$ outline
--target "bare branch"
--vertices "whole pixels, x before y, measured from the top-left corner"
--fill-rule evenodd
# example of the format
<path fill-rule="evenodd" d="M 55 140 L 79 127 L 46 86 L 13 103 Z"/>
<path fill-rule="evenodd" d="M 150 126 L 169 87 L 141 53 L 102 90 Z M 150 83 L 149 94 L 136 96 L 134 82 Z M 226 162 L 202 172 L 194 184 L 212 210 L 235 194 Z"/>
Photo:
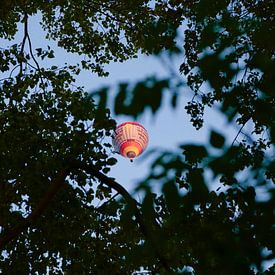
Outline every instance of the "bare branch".
<path fill-rule="evenodd" d="M 246 124 L 246 121 L 239 130 L 232 143 L 231 146 L 232 147 L 240 134 L 241 132 L 242 134 L 242 130 Z"/>
<path fill-rule="evenodd" d="M 21 47 L 20 54 L 20 61 L 19 59 L 20 67 L 19 76 L 21 76 L 23 71 L 24 52 L 24 49 L 27 37 L 28 37 L 28 14 L 25 12 L 23 20 L 24 24 L 24 35 Z"/>
<path fill-rule="evenodd" d="M 105 206 L 109 204 L 108 203 L 115 199 L 118 195 L 121 195 L 117 192 L 116 194 L 111 197 L 111 198 L 106 201 L 96 209 L 99 210 L 104 209 Z"/>

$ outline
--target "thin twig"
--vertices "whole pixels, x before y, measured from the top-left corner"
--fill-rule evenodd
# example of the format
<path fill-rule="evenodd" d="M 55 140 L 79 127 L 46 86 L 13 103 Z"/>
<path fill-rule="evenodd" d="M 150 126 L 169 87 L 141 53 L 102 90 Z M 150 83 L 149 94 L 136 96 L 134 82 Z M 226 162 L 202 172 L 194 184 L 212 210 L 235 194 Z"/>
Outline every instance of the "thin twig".
<path fill-rule="evenodd" d="M 109 200 L 105 201 L 102 205 L 97 208 L 97 210 L 100 210 L 104 208 L 107 204 L 113 200 L 119 195 L 121 195 L 117 192 L 116 194 L 112 196 Z"/>
<path fill-rule="evenodd" d="M 24 16 L 24 20 L 23 18 L 24 26 L 24 35 L 21 47 L 20 54 L 20 61 L 19 59 L 20 67 L 19 76 L 21 76 L 23 71 L 23 67 L 24 53 L 24 49 L 27 37 L 28 37 L 28 15 L 25 11 Z"/>
<path fill-rule="evenodd" d="M 244 127 L 247 121 L 246 121 L 239 130 L 232 143 L 231 146 L 232 147 L 240 134 L 242 131 L 242 130 Z"/>
<path fill-rule="evenodd" d="M 42 84 L 44 84 L 44 82 L 42 76 L 42 72 L 38 62 L 37 61 L 33 53 L 32 49 L 32 45 L 31 40 L 29 34 L 27 34 L 28 41 L 30 53 L 32 58 L 36 65 L 39 73 L 39 76 L 41 80 Z"/>
<path fill-rule="evenodd" d="M 12 69 L 10 73 L 9 78 L 6 79 L 11 79 L 12 77 L 13 72 L 19 67 L 20 67 L 20 72 L 21 70 L 21 64 L 17 65 Z M 21 73 L 22 73 L 22 72 L 21 71 Z M 20 74 L 20 73 L 19 72 L 19 74 Z"/>

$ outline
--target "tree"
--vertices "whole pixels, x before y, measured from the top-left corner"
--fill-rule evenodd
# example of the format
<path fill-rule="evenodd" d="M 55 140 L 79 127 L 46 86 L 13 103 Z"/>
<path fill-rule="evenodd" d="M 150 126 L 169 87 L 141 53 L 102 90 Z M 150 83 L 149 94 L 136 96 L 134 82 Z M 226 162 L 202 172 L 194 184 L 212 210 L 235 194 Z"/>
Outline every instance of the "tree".
<path fill-rule="evenodd" d="M 0 243 L 2 254 L 0 269 L 5 274 L 51 273 L 92 274 L 130 274 L 144 269 L 153 274 L 185 273 L 206 274 L 253 274 L 265 271 L 264 261 L 274 259 L 274 188 L 271 183 L 274 179 L 274 93 L 271 89 L 274 85 L 274 6 L 273 1 L 154 1 L 39 1 L 6 1 L 0 13 L 0 33 L 2 38 L 13 39 L 19 23 L 25 25 L 22 42 L 1 50 L 0 68 L 3 76 L 1 80 L 0 191 L 1 202 Z M 91 94 L 74 85 L 74 80 L 83 68 L 103 76 L 107 74 L 103 65 L 113 61 L 122 61 L 136 56 L 139 51 L 161 57 L 165 51 L 170 55 L 176 55 L 183 50 L 177 47 L 177 30 L 181 25 L 184 29 L 184 61 L 180 68 L 180 78 L 171 67 L 171 77 L 166 79 L 149 78 L 132 85 L 121 85 L 114 101 L 114 113 L 139 117 L 148 106 L 154 114 L 160 109 L 164 93 L 171 93 L 171 107 L 176 108 L 182 91 L 188 86 L 194 93 L 194 97 L 185 107 L 192 123 L 198 129 L 203 126 L 203 114 L 206 107 L 217 108 L 227 117 L 229 122 L 239 124 L 240 130 L 234 140 L 228 143 L 222 133 L 210 132 L 208 144 L 183 144 L 174 152 L 157 152 L 148 176 L 139 186 L 145 196 L 140 204 L 117 182 L 106 175 L 117 159 L 109 156 L 110 144 L 103 142 L 103 136 L 110 136 L 115 125 L 106 104 L 109 94 L 107 89 Z M 28 18 L 39 12 L 48 38 L 56 40 L 64 49 L 84 57 L 80 64 L 66 64 L 61 68 L 54 66 L 47 68 L 41 67 L 41 60 L 55 57 L 52 48 L 33 49 L 28 29 Z M 256 196 L 258 187 L 264 187 L 269 196 L 267 200 L 259 200 Z M 153 194 L 149 186 L 156 181 L 163 186 L 161 194 Z M 221 181 L 219 190 L 209 192 L 210 183 L 215 180 Z M 254 126 L 250 133 L 245 128 L 248 123 Z M 96 207 L 93 200 L 101 200 L 101 206 Z M 213 178 L 206 177 L 209 172 Z"/>

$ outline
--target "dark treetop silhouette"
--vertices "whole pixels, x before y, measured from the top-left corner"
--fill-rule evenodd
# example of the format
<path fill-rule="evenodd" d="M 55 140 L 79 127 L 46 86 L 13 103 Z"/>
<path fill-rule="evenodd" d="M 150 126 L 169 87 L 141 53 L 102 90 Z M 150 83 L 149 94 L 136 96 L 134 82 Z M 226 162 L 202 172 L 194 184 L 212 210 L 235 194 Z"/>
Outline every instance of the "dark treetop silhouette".
<path fill-rule="evenodd" d="M 1 252 L 0 269 L 3 274 L 57 273 L 78 274 L 131 274 L 145 269 L 154 274 L 184 273 L 209 274 L 273 274 L 274 266 L 267 270 L 266 261 L 274 260 L 274 155 L 274 107 L 275 1 L 215 1 L 211 0 L 155 1 L 93 1 L 83 0 L 67 1 L 21 0 L 2 2 L 0 9 L 0 35 L 2 39 L 13 40 L 19 25 L 24 25 L 22 41 L 0 49 L 0 242 Z M 106 104 L 111 98 L 115 115 L 126 114 L 138 119 L 147 108 L 155 115 L 161 108 L 164 95 L 168 93 L 172 108 L 179 108 L 179 99 L 187 87 L 194 92 L 193 99 L 184 106 L 192 124 L 198 129 L 202 127 L 205 108 L 216 108 L 240 129 L 234 140 L 230 141 L 221 133 L 213 131 L 209 133 L 209 142 L 205 144 L 182 144 L 174 151 L 156 151 L 148 176 L 138 185 L 139 190 L 144 192 L 144 199 L 139 204 L 120 183 L 106 175 L 117 160 L 110 156 L 110 143 L 103 141 L 105 136 L 111 136 L 115 123 Z M 74 84 L 78 74 L 85 69 L 102 76 L 107 75 L 104 65 L 114 61 L 123 61 L 137 56 L 139 52 L 155 55 L 160 58 L 173 56 L 184 57 L 179 69 L 182 75 L 177 76 L 177 68 L 169 67 L 171 75 L 165 79 L 149 78 L 131 85 L 121 84 L 116 95 L 111 97 L 107 87 L 89 94 Z M 55 59 L 54 50 L 45 44 L 45 48 L 33 48 L 27 20 L 38 13 L 48 38 L 57 41 L 59 46 L 81 57 L 79 64 L 45 67 L 46 59 Z M 160 194 L 154 194 L 149 186 L 156 183 L 162 187 Z M 208 188 L 213 181 L 221 183 L 218 190 L 210 192 Z M 259 188 L 264 188 L 268 196 L 264 199 L 256 197 Z M 94 201 L 100 201 L 101 205 L 96 208 Z"/>

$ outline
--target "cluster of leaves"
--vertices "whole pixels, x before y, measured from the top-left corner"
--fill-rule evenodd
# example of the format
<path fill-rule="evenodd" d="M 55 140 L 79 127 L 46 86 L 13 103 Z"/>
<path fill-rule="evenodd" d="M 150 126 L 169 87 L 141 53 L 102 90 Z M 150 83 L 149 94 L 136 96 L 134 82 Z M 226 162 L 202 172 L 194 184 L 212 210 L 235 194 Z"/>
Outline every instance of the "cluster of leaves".
<path fill-rule="evenodd" d="M 274 260 L 274 190 L 274 133 L 275 129 L 274 104 L 275 100 L 273 88 L 275 83 L 273 70 L 274 64 L 275 44 L 271 37 L 274 30 L 274 1 L 202 1 L 184 1 L 178 8 L 179 15 L 185 18 L 185 35 L 184 39 L 185 61 L 180 67 L 180 71 L 187 79 L 185 84 L 172 74 L 170 79 L 146 79 L 133 85 L 120 85 L 115 100 L 115 113 L 137 117 L 150 107 L 155 114 L 160 108 L 165 93 L 169 94 L 173 108 L 177 107 L 182 87 L 188 86 L 194 93 L 192 100 L 185 107 L 195 128 L 199 130 L 203 125 L 203 116 L 205 107 L 219 108 L 220 112 L 226 116 L 229 122 L 241 128 L 234 140 L 229 142 L 230 146 L 226 145 L 224 136 L 216 132 L 211 133 L 208 146 L 193 144 L 182 145 L 183 153 L 165 152 L 155 158 L 148 177 L 140 184 L 145 188 L 145 198 L 151 198 L 151 203 L 145 212 L 153 213 L 147 227 L 151 228 L 151 221 L 155 218 L 158 207 L 165 209 L 171 204 L 171 211 L 160 214 L 161 225 L 152 231 L 156 251 L 162 251 L 166 263 L 161 264 L 161 272 L 167 272 L 167 265 L 171 268 L 171 272 L 188 272 L 188 266 L 196 273 L 219 274 L 254 274 L 253 267 L 257 270 L 264 270 L 264 260 Z M 154 197 L 148 186 L 163 183 L 163 197 Z M 207 191 L 212 183 L 219 182 L 219 187 L 224 189 L 223 193 Z M 257 194 L 261 187 L 267 194 L 266 200 Z M 153 258 L 149 270 L 154 270 L 157 259 Z M 246 124 L 253 125 L 252 130 L 245 131 Z M 166 223 L 173 225 L 166 232 Z M 144 250 L 149 249 L 145 241 Z M 105 89 L 105 101 L 108 94 Z M 197 224 L 192 213 L 197 217 Z M 152 239 L 147 242 L 152 245 Z M 176 87 L 173 83 L 181 84 Z"/>
<path fill-rule="evenodd" d="M 145 53 L 157 52 L 165 48 L 173 48 L 175 35 L 180 20 L 175 21 L 173 15 L 176 11 L 168 7 L 164 1 L 156 1 L 153 8 L 149 1 L 56 1 L 5 1 L 0 10 L 0 37 L 11 41 L 17 32 L 18 24 L 23 24 L 23 33 L 22 42 L 6 48 L 0 48 L 0 69 L 2 74 L 0 82 L 0 153 L 1 162 L 0 173 L 1 182 L 0 195 L 0 243 L 1 251 L 0 268 L 1 272 L 10 274 L 27 273 L 71 273 L 100 274 L 111 273 L 119 274 L 134 272 L 138 267 L 125 256 L 129 253 L 129 249 L 144 240 L 136 222 L 130 221 L 129 207 L 125 207 L 125 201 L 119 203 L 112 198 L 113 191 L 110 186 L 127 196 L 127 191 L 111 180 L 104 176 L 117 161 L 110 156 L 110 145 L 105 140 L 111 133 L 115 126 L 115 121 L 111 119 L 109 110 L 100 104 L 96 106 L 92 98 L 80 87 L 76 87 L 74 77 L 80 73 L 81 68 L 88 69 L 101 75 L 107 75 L 102 66 L 112 61 L 122 61 L 136 56 L 140 49 Z M 61 68 L 55 65 L 48 68 L 40 66 L 42 61 L 55 58 L 54 52 L 50 47 L 33 49 L 29 29 L 29 17 L 38 13 L 41 18 L 41 23 L 49 38 L 57 41 L 59 45 L 69 52 L 76 53 L 84 57 L 80 65 L 68 64 Z M 97 201 L 101 206 L 95 207 Z"/>
<path fill-rule="evenodd" d="M 103 142 L 104 136 L 110 136 L 115 126 L 115 121 L 110 118 L 110 112 L 106 109 L 101 109 L 100 116 L 92 98 L 79 87 L 74 86 L 74 77 L 70 72 L 74 67 L 52 68 L 46 68 L 34 67 L 35 63 L 29 54 L 22 50 L 22 46 L 16 45 L 1 50 L 1 71 L 8 76 L 0 81 L 0 157 L 1 161 L 0 170 L 0 210 L 1 214 L 0 225 L 1 250 L 3 249 L 2 241 L 5 237 L 16 233 L 16 228 L 25 222 L 34 213 L 45 211 L 47 205 L 43 205 L 43 199 L 50 195 L 48 191 L 72 160 L 80 160 L 84 163 L 91 165 L 96 169 L 107 172 L 115 162 L 115 158 L 109 157 L 110 152 Z M 74 271 L 80 263 L 76 259 L 72 264 L 73 255 L 79 255 L 74 246 L 78 241 L 83 242 L 87 238 L 84 232 L 98 226 L 96 221 L 101 219 L 101 212 L 95 212 L 91 203 L 94 199 L 105 200 L 111 197 L 112 190 L 97 184 L 97 179 L 80 170 L 68 174 L 64 181 L 64 186 L 57 191 L 54 201 L 50 201 L 52 210 L 44 213 L 39 219 L 33 218 L 36 226 L 26 228 L 22 227 L 23 234 L 18 234 L 17 239 L 5 246 L 1 256 L 1 272 L 12 274 L 35 272 L 46 273 L 48 269 L 53 272 L 60 272 L 59 264 L 62 258 L 64 262 L 63 269 L 69 268 Z M 51 49 L 45 50 L 37 49 L 37 58 L 53 58 Z M 113 221 L 111 226 L 116 227 Z"/>
<path fill-rule="evenodd" d="M 81 63 L 82 67 L 103 76 L 109 75 L 102 67 L 112 61 L 117 61 L 121 62 L 137 56 L 139 50 L 146 53 L 158 52 L 165 48 L 175 49 L 174 39 L 181 20 L 176 15 L 177 11 L 162 0 L 153 1 L 156 3 L 149 3 L 152 1 L 127 1 L 123 0 L 119 1 L 89 1 L 85 0 L 73 1 L 37 1 L 30 0 L 26 1 L 6 1 L 5 6 L 1 7 L 2 14 L 0 26 L 2 31 L 0 37 L 12 39 L 17 30 L 17 23 L 24 20 L 26 13 L 30 15 L 40 12 L 42 16 L 42 26 L 47 33 L 47 37 L 56 40 L 59 46 L 69 51 L 84 57 Z"/>
<path fill-rule="evenodd" d="M 213 1 L 209 0 L 163 1 L 4 1 L 5 12 L 0 8 L 0 37 L 13 39 L 20 21 L 24 24 L 23 42 L 0 50 L 0 67 L 3 77 L 0 81 L 0 243 L 1 250 L 0 272 L 11 274 L 28 273 L 108 274 L 130 274 L 145 270 L 153 274 L 187 273 L 206 274 L 255 274 L 265 270 L 266 274 L 274 272 L 274 267 L 267 271 L 264 265 L 265 261 L 274 259 L 274 189 L 271 183 L 274 179 L 274 98 L 274 44 L 272 33 L 274 29 L 274 1 Z M 144 199 L 138 204 L 121 185 L 105 175 L 117 161 L 108 154 L 110 146 L 104 139 L 116 127 L 106 107 L 110 96 L 108 88 L 95 93 L 99 98 L 97 107 L 90 95 L 74 85 L 74 76 L 80 73 L 81 66 L 68 64 L 63 67 L 41 68 L 40 59 L 55 58 L 51 48 L 33 50 L 28 32 L 28 16 L 41 12 L 43 26 L 48 35 L 66 50 L 95 60 L 82 62 L 82 68 L 104 75 L 103 65 L 112 61 L 122 61 L 135 56 L 140 51 L 158 54 L 165 48 L 171 53 L 177 52 L 175 45 L 176 32 L 183 19 L 185 60 L 180 69 L 187 79 L 186 84 L 195 94 L 185 108 L 197 130 L 203 125 L 203 114 L 206 106 L 215 107 L 218 102 L 222 113 L 227 117 L 229 122 L 241 125 L 238 135 L 229 143 L 221 133 L 211 131 L 208 144 L 182 144 L 176 152 L 158 152 L 147 177 L 138 185 L 138 190 L 144 192 Z M 165 79 L 148 78 L 133 85 L 126 83 L 120 85 L 113 104 L 116 115 L 125 114 L 137 118 L 149 108 L 155 115 L 161 108 L 165 92 L 169 94 L 172 108 L 177 108 L 184 81 L 173 76 Z M 150 187 L 157 182 L 162 188 L 161 194 L 155 195 Z M 254 129 L 249 134 L 242 131 L 249 121 L 253 122 Z M 259 200 L 258 188 L 264 188 L 268 198 Z M 120 200 L 114 199 L 113 189 L 124 197 Z M 209 191 L 214 183 L 218 185 L 217 191 Z M 96 208 L 96 202 L 102 205 Z"/>
<path fill-rule="evenodd" d="M 274 1 L 222 1 L 206 1 L 191 1 L 190 9 L 186 9 L 187 26 L 184 44 L 186 61 L 181 66 L 181 72 L 186 75 L 188 84 L 201 104 L 211 106 L 216 102 L 222 102 L 222 112 L 226 113 L 230 120 L 238 118 L 237 123 L 242 125 L 251 119 L 255 125 L 255 133 L 262 133 L 266 127 L 274 126 L 274 111 L 272 107 L 274 103 L 274 93 L 272 87 L 274 83 L 274 77 L 271 69 L 274 65 L 274 40 L 269 39 L 274 31 Z M 196 119 L 197 114 L 190 114 Z"/>

